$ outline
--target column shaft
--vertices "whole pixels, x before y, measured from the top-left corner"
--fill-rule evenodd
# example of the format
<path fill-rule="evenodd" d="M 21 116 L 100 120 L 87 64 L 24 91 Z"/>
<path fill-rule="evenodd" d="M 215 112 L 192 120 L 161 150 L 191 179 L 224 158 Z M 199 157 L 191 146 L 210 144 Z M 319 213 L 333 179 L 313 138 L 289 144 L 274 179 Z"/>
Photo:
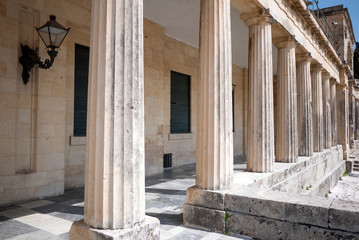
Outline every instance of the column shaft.
<path fill-rule="evenodd" d="M 145 218 L 144 152 L 144 105 L 143 72 L 143 19 L 142 0 L 92 0 L 92 8 L 91 41 L 88 114 L 87 123 L 87 150 L 85 183 L 84 222 L 88 225 L 95 228 L 114 229 L 131 227 Z"/>
<path fill-rule="evenodd" d="M 298 139 L 297 116 L 297 101 L 296 78 L 295 45 L 297 44 L 293 41 L 286 41 L 282 42 L 277 42 L 276 45 L 278 49 L 278 57 L 277 94 L 277 122 L 275 132 L 275 137 L 276 162 L 296 162 L 298 158 Z"/>
<path fill-rule="evenodd" d="M 345 160 L 349 159 L 349 115 L 348 90 L 346 85 L 344 84 L 338 84 L 336 85 L 337 107 L 337 128 L 338 144 L 341 144 L 343 148 L 343 156 Z"/>
<path fill-rule="evenodd" d="M 271 23 L 269 17 L 264 17 L 261 19 L 256 18 L 247 20 L 247 25 L 249 25 L 249 100 L 248 129 L 247 136 L 248 140 L 247 153 L 247 170 L 257 172 L 272 172 L 275 158 L 274 135 L 273 95 L 272 43 Z"/>
<path fill-rule="evenodd" d="M 358 140 L 359 138 L 359 101 L 357 98 L 355 101 L 355 113 L 356 111 L 355 120 L 355 138 L 353 139 Z"/>
<path fill-rule="evenodd" d="M 313 102 L 312 101 L 313 117 L 313 149 L 315 152 L 319 152 L 323 151 L 324 147 L 323 130 L 323 111 L 322 84 L 322 73 L 321 75 L 322 68 L 318 66 L 314 66 L 312 73 L 311 71 L 312 85 L 312 94 L 313 94 L 312 98 Z"/>
<path fill-rule="evenodd" d="M 330 86 L 331 90 L 330 102 L 331 112 L 331 117 L 332 135 L 332 146 L 337 146 L 338 143 L 337 138 L 337 113 L 336 94 L 336 84 L 335 80 L 331 80 Z"/>
<path fill-rule="evenodd" d="M 232 69 L 231 46 L 231 35 L 230 0 L 201 0 L 200 37 L 200 75 L 198 99 L 197 143 L 196 184 L 200 188 L 217 190 L 222 189 L 229 189 L 232 180 L 233 166 L 233 143 L 232 120 Z"/>
<path fill-rule="evenodd" d="M 298 152 L 299 156 L 313 156 L 313 129 L 312 122 L 313 124 L 312 113 L 312 91 L 310 69 L 310 58 L 304 58 L 306 59 L 299 60 L 297 66 L 298 105 Z"/>
<path fill-rule="evenodd" d="M 350 148 L 354 148 L 354 143 L 355 125 L 355 98 L 353 94 L 353 85 L 351 84 L 349 96 L 349 140 Z"/>
<path fill-rule="evenodd" d="M 323 74 L 322 79 L 323 89 L 323 116 L 324 122 L 323 120 L 324 130 L 324 148 L 326 149 L 330 149 L 332 145 L 332 132 L 331 113 L 330 96 L 331 92 L 330 85 L 330 76 L 327 74 Z"/>

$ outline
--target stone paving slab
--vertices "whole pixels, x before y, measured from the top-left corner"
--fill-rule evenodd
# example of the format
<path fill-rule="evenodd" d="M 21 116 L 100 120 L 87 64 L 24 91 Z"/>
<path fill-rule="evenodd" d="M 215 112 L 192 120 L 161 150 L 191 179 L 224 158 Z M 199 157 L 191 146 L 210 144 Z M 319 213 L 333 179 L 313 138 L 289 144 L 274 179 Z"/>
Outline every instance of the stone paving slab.
<path fill-rule="evenodd" d="M 83 188 L 66 191 L 64 195 L 38 200 L 26 202 L 6 207 L 0 207 L 0 239 L 10 240 L 59 240 L 68 239 L 70 229 L 72 222 L 77 221 L 83 218 Z M 150 216 L 157 217 L 161 222 L 161 239 L 178 239 L 180 240 L 193 239 L 213 240 L 252 239 L 248 237 L 237 235 L 228 236 L 220 233 L 216 233 L 184 226 L 183 221 L 182 207 L 186 200 L 186 191 L 188 187 L 194 185 L 195 181 L 195 164 L 192 164 L 170 169 L 161 174 L 146 178 L 146 214 Z"/>
<path fill-rule="evenodd" d="M 341 177 L 341 179 L 335 187 L 330 190 L 331 193 L 327 195 L 330 198 L 336 198 L 349 201 L 355 201 L 359 202 L 359 172 L 354 172 Z"/>

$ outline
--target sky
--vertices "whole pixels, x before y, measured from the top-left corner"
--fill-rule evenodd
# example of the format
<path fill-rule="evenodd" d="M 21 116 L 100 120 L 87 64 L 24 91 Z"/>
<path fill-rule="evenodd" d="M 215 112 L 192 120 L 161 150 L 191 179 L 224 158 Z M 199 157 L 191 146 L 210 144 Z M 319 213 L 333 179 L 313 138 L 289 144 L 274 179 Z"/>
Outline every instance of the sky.
<path fill-rule="evenodd" d="M 354 32 L 356 41 L 359 42 L 359 0 L 319 0 L 319 6 L 320 8 L 324 8 L 343 4 L 345 8 L 348 8 L 353 27 Z"/>

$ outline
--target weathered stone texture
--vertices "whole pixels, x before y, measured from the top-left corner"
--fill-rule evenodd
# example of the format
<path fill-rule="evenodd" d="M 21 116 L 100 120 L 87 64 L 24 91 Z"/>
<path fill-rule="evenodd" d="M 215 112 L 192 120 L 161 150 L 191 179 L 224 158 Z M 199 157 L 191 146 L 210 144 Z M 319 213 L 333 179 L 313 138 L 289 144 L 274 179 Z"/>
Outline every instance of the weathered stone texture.
<path fill-rule="evenodd" d="M 324 132 L 323 130 L 324 136 L 324 148 L 329 150 L 332 146 L 332 130 L 331 111 L 330 94 L 331 94 L 329 73 L 328 75 L 327 73 L 322 75 L 322 84 L 323 98 L 323 118 Z"/>
<path fill-rule="evenodd" d="M 317 65 L 315 65 L 312 69 L 311 77 L 312 81 L 312 94 L 313 120 L 313 148 L 314 152 L 322 152 L 324 148 L 323 122 L 323 109 L 322 86 L 322 67 Z"/>
<path fill-rule="evenodd" d="M 313 138 L 312 105 L 312 89 L 311 85 L 310 64 L 311 58 L 308 56 L 301 56 L 297 58 L 297 71 L 296 69 L 297 76 L 298 106 L 298 156 L 313 156 Z"/>
<path fill-rule="evenodd" d="M 296 43 L 292 40 L 280 40 L 275 43 L 278 49 L 278 60 L 277 87 L 278 91 L 277 100 L 277 122 L 275 132 L 275 138 L 276 162 L 297 162 L 298 156 L 298 137 L 297 114 L 297 96 L 296 75 L 295 52 Z"/>
<path fill-rule="evenodd" d="M 200 37 L 200 77 L 198 87 L 197 142 L 196 167 L 196 185 L 201 188 L 206 189 L 229 189 L 231 185 L 233 170 L 233 141 L 232 108 L 232 68 L 230 0 L 201 0 L 201 6 Z"/>
<path fill-rule="evenodd" d="M 331 90 L 330 96 L 330 100 L 331 116 L 332 138 L 332 146 L 336 146 L 338 144 L 337 129 L 337 109 L 336 85 L 337 84 L 335 80 L 331 80 L 330 87 L 330 92 Z"/>
<path fill-rule="evenodd" d="M 145 216 L 144 155 L 144 88 L 143 63 L 143 16 L 142 1 L 127 1 L 119 2 L 112 0 L 105 1 L 93 1 L 90 56 L 89 92 L 87 134 L 87 145 L 84 212 L 84 223 L 92 227 L 107 229 L 130 228 L 143 220 Z"/>
<path fill-rule="evenodd" d="M 71 228 L 69 235 L 69 239 L 82 240 L 132 240 L 136 239 L 141 240 L 160 240 L 160 223 L 158 219 L 151 217 L 146 216 L 143 222 L 137 224 L 132 228 L 128 228 L 116 230 L 111 230 L 95 229 L 88 226 L 81 220 L 74 223 Z"/>
<path fill-rule="evenodd" d="M 347 86 L 342 84 L 337 84 L 336 87 L 336 92 L 337 114 L 337 136 L 338 144 L 341 144 L 343 148 L 343 156 L 344 160 L 350 159 L 349 158 L 350 151 L 349 144 L 349 112 L 348 91 Z"/>
<path fill-rule="evenodd" d="M 225 214 L 224 211 L 222 211 L 206 208 L 201 207 L 188 204 L 184 204 L 183 207 L 183 223 L 187 225 L 208 229 L 212 230 L 213 232 L 215 230 L 223 232 L 225 231 L 225 223 L 224 218 Z"/>
<path fill-rule="evenodd" d="M 261 16 L 246 19 L 242 19 L 249 25 L 249 96 L 248 128 L 247 133 L 248 138 L 247 153 L 247 170 L 257 172 L 269 172 L 273 171 L 273 165 L 275 158 L 274 133 L 273 96 L 273 82 L 272 49 L 272 37 L 270 20 L 268 16 Z"/>

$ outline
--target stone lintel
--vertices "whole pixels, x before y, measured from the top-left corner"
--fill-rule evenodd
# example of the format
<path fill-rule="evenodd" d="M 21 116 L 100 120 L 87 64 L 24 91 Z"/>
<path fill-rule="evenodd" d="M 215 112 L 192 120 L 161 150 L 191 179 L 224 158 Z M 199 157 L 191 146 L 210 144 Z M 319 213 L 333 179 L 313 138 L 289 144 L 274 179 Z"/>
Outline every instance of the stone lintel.
<path fill-rule="evenodd" d="M 160 240 L 160 224 L 159 219 L 147 216 L 141 223 L 137 224 L 131 228 L 117 229 L 115 230 L 97 229 L 90 227 L 83 222 L 83 219 L 72 224 L 69 235 L 69 239 L 80 240 L 128 240 L 137 239 L 156 240 Z"/>

